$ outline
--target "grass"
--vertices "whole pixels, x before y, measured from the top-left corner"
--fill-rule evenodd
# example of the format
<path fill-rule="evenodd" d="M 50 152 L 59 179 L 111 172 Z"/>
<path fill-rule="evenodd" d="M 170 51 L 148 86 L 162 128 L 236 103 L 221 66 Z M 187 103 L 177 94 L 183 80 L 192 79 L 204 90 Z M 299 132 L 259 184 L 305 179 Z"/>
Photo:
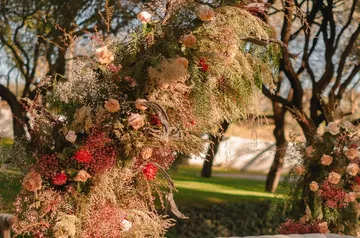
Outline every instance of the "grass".
<path fill-rule="evenodd" d="M 176 203 L 183 206 L 188 203 L 197 204 L 204 204 L 226 202 L 234 202 L 252 200 L 250 201 L 257 200 L 271 199 L 275 197 L 275 195 L 270 193 L 264 192 L 265 182 L 266 181 L 237 178 L 225 177 L 220 177 L 204 178 L 200 177 L 200 168 L 182 166 L 178 168 L 178 172 L 171 171 L 170 174 L 174 181 L 175 185 L 179 192 L 174 195 Z M 235 173 L 234 171 L 225 171 L 230 174 Z"/>

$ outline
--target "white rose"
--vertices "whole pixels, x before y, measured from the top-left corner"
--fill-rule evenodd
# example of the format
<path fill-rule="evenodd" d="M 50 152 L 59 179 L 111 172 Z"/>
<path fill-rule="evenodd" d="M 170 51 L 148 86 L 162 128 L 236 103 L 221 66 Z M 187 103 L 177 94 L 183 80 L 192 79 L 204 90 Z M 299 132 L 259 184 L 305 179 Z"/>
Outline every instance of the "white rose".
<path fill-rule="evenodd" d="M 333 122 L 329 122 L 326 128 L 326 130 L 332 134 L 332 135 L 336 135 L 340 133 L 340 129 L 337 124 L 338 123 Z"/>
<path fill-rule="evenodd" d="M 121 223 L 122 225 L 122 229 L 123 231 L 127 231 L 131 229 L 132 227 L 132 222 L 129 221 L 125 219 L 123 219 Z"/>
<path fill-rule="evenodd" d="M 145 11 L 140 12 L 137 16 L 138 20 L 139 20 L 143 23 L 147 23 L 151 21 L 152 16 L 149 12 Z"/>
<path fill-rule="evenodd" d="M 95 51 L 95 55 L 97 59 L 97 61 L 101 64 L 107 64 L 111 63 L 114 59 L 114 57 L 113 53 L 109 50 L 108 50 L 107 46 L 105 46 L 103 47 L 97 48 Z"/>
<path fill-rule="evenodd" d="M 76 133 L 74 133 L 76 132 L 71 130 L 69 131 L 68 132 L 66 136 L 65 135 L 66 140 L 72 143 L 76 141 L 77 137 Z"/>

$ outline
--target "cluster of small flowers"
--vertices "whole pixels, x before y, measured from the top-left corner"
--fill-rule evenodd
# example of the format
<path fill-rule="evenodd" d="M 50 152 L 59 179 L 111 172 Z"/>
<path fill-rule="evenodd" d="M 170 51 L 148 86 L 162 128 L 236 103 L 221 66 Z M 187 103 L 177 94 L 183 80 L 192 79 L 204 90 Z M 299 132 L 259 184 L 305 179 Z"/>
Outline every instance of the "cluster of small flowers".
<path fill-rule="evenodd" d="M 300 234 L 319 233 L 327 233 L 329 232 L 327 223 L 326 222 L 316 223 L 317 222 L 309 223 L 303 223 L 299 221 L 295 221 L 290 219 L 286 219 L 288 220 L 278 228 L 278 232 L 281 234 Z"/>

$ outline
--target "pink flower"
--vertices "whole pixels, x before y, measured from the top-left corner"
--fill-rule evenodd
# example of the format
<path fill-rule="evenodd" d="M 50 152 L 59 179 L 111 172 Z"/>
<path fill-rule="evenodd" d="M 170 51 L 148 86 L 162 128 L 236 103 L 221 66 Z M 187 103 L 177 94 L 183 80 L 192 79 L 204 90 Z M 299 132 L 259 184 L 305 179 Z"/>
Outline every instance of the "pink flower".
<path fill-rule="evenodd" d="M 346 195 L 344 201 L 348 203 L 353 202 L 355 201 L 357 197 L 356 194 L 357 193 L 351 192 L 347 194 Z"/>
<path fill-rule="evenodd" d="M 316 192 L 319 188 L 319 186 L 317 182 L 313 181 L 309 184 L 309 186 L 311 191 Z"/>
<path fill-rule="evenodd" d="M 296 174 L 301 175 L 305 172 L 305 168 L 302 166 L 295 166 L 294 169 L 293 169 Z"/>
<path fill-rule="evenodd" d="M 137 99 L 135 102 L 135 107 L 140 110 L 143 111 L 144 111 L 148 108 L 142 103 L 146 103 L 148 101 L 145 99 Z"/>
<path fill-rule="evenodd" d="M 356 176 L 359 171 L 359 167 L 358 164 L 354 163 L 350 163 L 346 168 L 346 172 L 350 175 L 352 176 Z"/>
<path fill-rule="evenodd" d="M 113 99 L 112 98 L 106 101 L 105 102 L 104 106 L 106 110 L 112 113 L 114 113 L 120 110 L 120 105 L 118 101 L 119 100 Z"/>
<path fill-rule="evenodd" d="M 180 65 L 181 65 L 186 69 L 188 68 L 189 62 L 185 57 L 180 57 L 175 60 L 177 64 L 178 63 Z"/>
<path fill-rule="evenodd" d="M 328 228 L 328 226 L 327 222 L 321 222 L 323 223 L 319 223 L 318 225 L 320 229 L 320 233 L 325 234 L 330 232 Z"/>
<path fill-rule="evenodd" d="M 65 172 L 62 172 L 56 175 L 52 178 L 52 182 L 54 185 L 58 185 L 59 186 L 65 184 L 67 181 L 67 176 Z"/>
<path fill-rule="evenodd" d="M 65 135 L 66 140 L 72 143 L 76 141 L 77 137 L 76 133 L 74 133 L 76 132 L 71 130 L 69 131 L 68 132 L 66 136 Z"/>
<path fill-rule="evenodd" d="M 108 50 L 107 46 L 105 46 L 103 47 L 97 48 L 95 51 L 95 55 L 97 59 L 97 61 L 101 64 L 107 64 L 111 63 L 114 59 L 114 57 L 113 53 L 109 50 Z"/>
<path fill-rule="evenodd" d="M 148 147 L 146 147 L 141 151 L 140 155 L 141 153 L 141 157 L 145 160 L 146 160 L 150 158 L 151 158 L 153 152 L 152 148 Z"/>
<path fill-rule="evenodd" d="M 74 177 L 74 181 L 79 182 L 85 182 L 90 178 L 92 177 L 84 170 L 80 170 L 77 174 L 75 178 Z"/>
<path fill-rule="evenodd" d="M 345 156 L 350 160 L 352 160 L 358 157 L 359 156 L 359 152 L 358 150 L 354 148 L 351 148 L 345 151 Z"/>
<path fill-rule="evenodd" d="M 202 20 L 203 21 L 209 21 L 213 19 L 215 15 L 215 13 L 213 9 L 207 5 L 200 5 L 200 7 L 198 9 L 197 14 L 198 18 Z"/>
<path fill-rule="evenodd" d="M 22 184 L 23 188 L 29 191 L 34 192 L 41 189 L 42 187 L 42 182 L 41 175 L 35 172 L 29 172 L 24 178 Z"/>
<path fill-rule="evenodd" d="M 151 21 L 152 16 L 149 12 L 145 11 L 140 12 L 137 16 L 138 20 L 139 20 L 143 23 L 147 23 Z"/>
<path fill-rule="evenodd" d="M 333 157 L 328 155 L 326 155 L 324 154 L 321 158 L 321 164 L 325 166 L 329 166 L 332 162 L 333 161 Z"/>
<path fill-rule="evenodd" d="M 335 172 L 331 172 L 328 177 L 328 181 L 333 184 L 338 184 L 341 178 L 341 175 Z"/>
<path fill-rule="evenodd" d="M 308 146 L 306 149 L 306 156 L 310 158 L 312 157 L 314 152 L 315 152 L 315 148 L 314 150 L 313 146 Z"/>
<path fill-rule="evenodd" d="M 329 122 L 327 126 L 326 127 L 326 131 L 327 131 L 333 135 L 336 135 L 340 133 L 340 129 L 337 124 L 338 123 L 333 122 Z"/>
<path fill-rule="evenodd" d="M 86 163 L 90 163 L 91 159 L 92 159 L 92 155 L 91 154 L 88 150 L 84 149 L 81 149 L 75 153 L 74 158 L 76 160 L 79 162 Z"/>
<path fill-rule="evenodd" d="M 128 125 L 132 127 L 133 127 L 134 130 L 137 130 L 143 126 L 144 126 L 145 122 L 144 121 L 144 117 L 138 114 L 131 113 L 131 114 L 128 119 Z"/>
<path fill-rule="evenodd" d="M 184 36 L 182 40 L 182 43 L 184 46 L 192 48 L 193 47 L 196 45 L 197 40 L 195 36 L 191 34 L 188 34 Z"/>
<path fill-rule="evenodd" d="M 149 163 L 142 169 L 143 173 L 147 179 L 148 180 L 154 180 L 155 177 L 157 173 L 158 169 L 158 167 L 151 163 Z"/>

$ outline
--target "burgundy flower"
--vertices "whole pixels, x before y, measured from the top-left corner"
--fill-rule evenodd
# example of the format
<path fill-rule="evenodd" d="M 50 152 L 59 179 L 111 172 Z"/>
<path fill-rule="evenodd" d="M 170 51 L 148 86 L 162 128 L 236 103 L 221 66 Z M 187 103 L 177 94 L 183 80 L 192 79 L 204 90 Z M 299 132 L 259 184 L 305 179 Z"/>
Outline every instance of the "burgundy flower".
<path fill-rule="evenodd" d="M 67 181 L 67 176 L 65 172 L 62 172 L 56 175 L 52 178 L 52 183 L 55 185 L 62 185 L 66 183 Z"/>
<path fill-rule="evenodd" d="M 90 163 L 90 162 L 92 158 L 92 154 L 87 150 L 85 149 L 81 149 L 75 153 L 74 158 L 76 160 L 83 163 Z"/>
<path fill-rule="evenodd" d="M 209 67 L 210 66 L 206 63 L 205 58 L 200 58 L 199 62 L 198 64 L 201 71 L 206 72 L 208 71 Z"/>
<path fill-rule="evenodd" d="M 151 116 L 150 117 L 150 123 L 155 126 L 161 126 L 162 124 L 161 120 L 160 119 L 157 115 L 153 115 Z"/>
<path fill-rule="evenodd" d="M 149 163 L 142 169 L 143 173 L 147 179 L 148 180 L 154 180 L 155 177 L 157 173 L 158 169 L 158 167 L 151 163 Z"/>

